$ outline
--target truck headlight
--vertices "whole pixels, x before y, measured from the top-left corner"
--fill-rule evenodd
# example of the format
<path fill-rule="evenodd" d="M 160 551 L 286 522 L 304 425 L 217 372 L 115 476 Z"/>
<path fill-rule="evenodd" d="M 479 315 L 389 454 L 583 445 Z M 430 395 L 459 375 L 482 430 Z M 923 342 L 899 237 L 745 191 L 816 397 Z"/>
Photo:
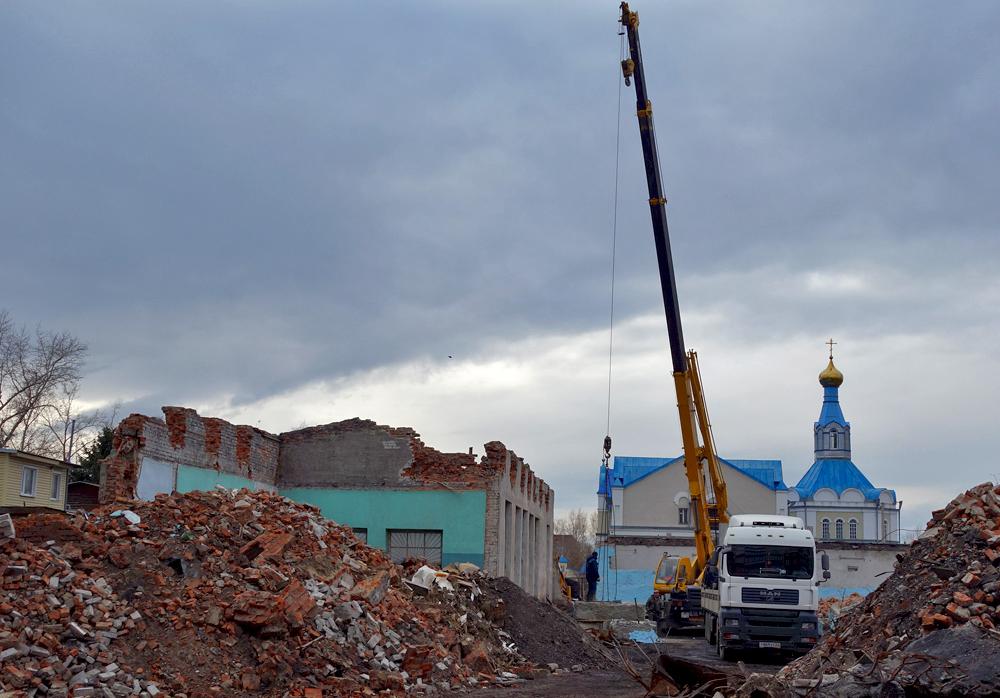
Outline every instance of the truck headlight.
<path fill-rule="evenodd" d="M 728 627 L 738 627 L 740 623 L 738 618 L 729 618 L 724 621 L 724 625 Z"/>
<path fill-rule="evenodd" d="M 804 630 L 815 630 L 817 625 L 813 622 L 803 622 L 800 627 Z"/>

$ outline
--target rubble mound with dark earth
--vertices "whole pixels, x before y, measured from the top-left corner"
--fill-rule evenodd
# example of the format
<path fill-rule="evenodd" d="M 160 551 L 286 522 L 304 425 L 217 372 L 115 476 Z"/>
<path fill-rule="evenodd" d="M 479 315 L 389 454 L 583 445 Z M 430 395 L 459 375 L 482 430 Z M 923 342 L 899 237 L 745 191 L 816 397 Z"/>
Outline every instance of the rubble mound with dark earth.
<path fill-rule="evenodd" d="M 221 490 L 157 496 L 154 501 L 118 503 L 84 515 L 38 514 L 16 518 L 17 537 L 0 539 L 0 694 L 15 696 L 302 696 L 306 697 L 428 693 L 501 684 L 541 674 L 548 662 L 594 664 L 577 627 L 549 604 L 526 595 L 511 584 L 470 571 L 448 574 L 451 591 L 432 584 L 429 590 L 410 583 L 404 569 L 356 538 L 350 529 L 323 518 L 318 509 L 266 492 Z M 534 629 L 521 613 L 526 608 L 537 621 Z"/>

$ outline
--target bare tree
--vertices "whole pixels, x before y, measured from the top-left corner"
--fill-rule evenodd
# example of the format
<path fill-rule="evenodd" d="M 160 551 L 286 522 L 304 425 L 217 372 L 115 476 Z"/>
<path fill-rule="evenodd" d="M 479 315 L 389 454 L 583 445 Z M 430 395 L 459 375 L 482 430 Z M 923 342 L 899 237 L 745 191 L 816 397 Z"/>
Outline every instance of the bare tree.
<path fill-rule="evenodd" d="M 6 311 L 0 310 L 0 447 L 10 447 L 60 458 L 67 454 L 60 444 L 68 444 L 68 437 L 61 440 L 55 437 L 61 408 L 72 421 L 71 412 L 87 349 L 85 345 L 69 333 L 52 333 L 37 329 L 33 334 L 23 327 L 17 327 Z"/>
<path fill-rule="evenodd" d="M 571 535 L 582 543 L 587 544 L 593 544 L 595 532 L 596 512 L 582 509 L 576 509 L 568 512 L 568 514 L 554 521 L 555 533 Z"/>
<path fill-rule="evenodd" d="M 597 512 L 580 509 L 570 510 L 565 516 L 557 518 L 554 523 L 554 530 L 557 535 L 570 537 L 567 539 L 557 539 L 554 546 L 554 552 L 558 555 L 565 555 L 569 560 L 570 567 L 577 569 L 594 548 L 597 517 Z"/>
<path fill-rule="evenodd" d="M 119 406 L 117 403 L 106 409 L 79 411 L 77 397 L 79 387 L 77 383 L 63 385 L 51 408 L 45 412 L 40 419 L 40 425 L 34 438 L 36 443 L 34 452 L 56 457 L 68 462 L 77 462 L 101 429 L 105 427 L 114 427 Z"/>

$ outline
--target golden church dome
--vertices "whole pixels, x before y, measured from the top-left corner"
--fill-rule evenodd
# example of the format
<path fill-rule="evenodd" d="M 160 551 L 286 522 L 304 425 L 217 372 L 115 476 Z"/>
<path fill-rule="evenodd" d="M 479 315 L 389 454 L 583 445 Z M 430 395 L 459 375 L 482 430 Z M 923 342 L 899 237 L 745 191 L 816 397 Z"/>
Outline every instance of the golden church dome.
<path fill-rule="evenodd" d="M 844 377 L 842 373 L 835 366 L 831 357 L 828 365 L 819 375 L 819 383 L 824 387 L 838 387 L 843 383 Z"/>

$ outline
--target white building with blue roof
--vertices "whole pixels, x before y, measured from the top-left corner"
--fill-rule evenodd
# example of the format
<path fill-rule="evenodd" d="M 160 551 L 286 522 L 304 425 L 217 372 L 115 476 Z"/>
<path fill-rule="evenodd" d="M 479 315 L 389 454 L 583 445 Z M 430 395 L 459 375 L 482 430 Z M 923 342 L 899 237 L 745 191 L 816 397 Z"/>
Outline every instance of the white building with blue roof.
<path fill-rule="evenodd" d="M 839 389 L 845 377 L 834 365 L 831 351 L 829 364 L 819 375 L 819 381 L 825 393 L 819 419 L 814 424 L 814 462 L 788 495 L 788 514 L 802 518 L 818 540 L 876 543 L 900 543 L 899 520 L 902 502 L 897 500 L 895 490 L 874 486 L 852 460 L 851 426 L 844 416 L 839 400 Z"/>
<path fill-rule="evenodd" d="M 819 377 L 824 393 L 820 417 L 814 424 L 814 462 L 794 487 L 785 485 L 780 460 L 741 460 L 720 458 L 729 496 L 730 514 L 746 513 L 800 516 L 818 539 L 818 547 L 829 553 L 833 577 L 821 590 L 821 594 L 839 596 L 855 591 L 865 593 L 876 587 L 893 568 L 897 553 L 906 548 L 900 543 L 899 520 L 901 504 L 893 490 L 875 487 L 852 460 L 850 424 L 844 417 L 838 398 L 844 375 L 834 366 L 831 353 L 829 364 Z M 597 598 L 643 602 L 651 590 L 651 573 L 665 551 L 677 557 L 694 555 L 693 527 L 683 457 L 662 458 L 615 456 L 608 467 L 601 465 L 598 486 L 598 548 L 602 572 Z"/>
<path fill-rule="evenodd" d="M 610 468 L 602 465 L 599 474 L 598 493 L 599 531 L 607 530 L 610 535 L 646 538 L 692 538 L 693 524 L 688 483 L 682 456 L 662 458 L 654 457 L 614 456 Z M 783 480 L 781 460 L 720 459 L 720 463 L 727 485 L 731 513 L 786 513 L 789 489 Z"/>

